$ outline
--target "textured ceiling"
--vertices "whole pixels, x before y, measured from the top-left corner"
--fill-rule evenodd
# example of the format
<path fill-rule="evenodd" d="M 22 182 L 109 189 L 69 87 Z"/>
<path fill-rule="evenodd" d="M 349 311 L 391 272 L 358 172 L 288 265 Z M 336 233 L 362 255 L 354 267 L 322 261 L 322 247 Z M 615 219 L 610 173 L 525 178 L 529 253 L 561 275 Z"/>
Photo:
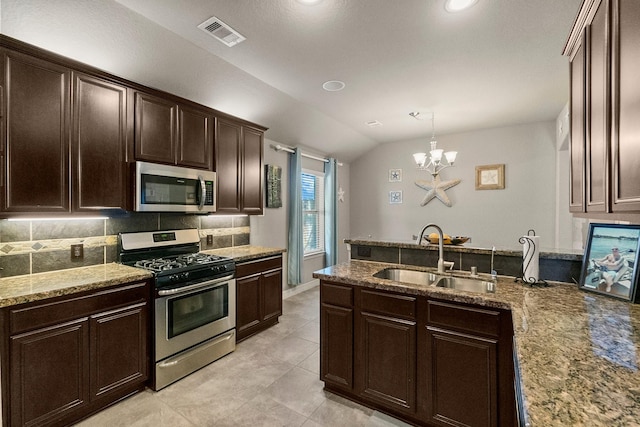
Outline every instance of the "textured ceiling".
<path fill-rule="evenodd" d="M 581 0 L 480 0 L 472 9 L 456 14 L 446 13 L 443 0 L 324 0 L 315 6 L 306 6 L 292 0 L 116 0 L 121 4 L 285 94 L 291 101 L 290 110 L 301 104 L 314 115 L 291 121 L 282 116 L 282 106 L 270 113 L 268 104 L 259 115 L 269 130 L 267 137 L 286 144 L 298 142 L 349 161 L 376 144 L 430 136 L 430 121 L 417 121 L 408 115 L 410 111 L 435 112 L 437 134 L 458 132 L 554 119 L 568 100 L 568 65 L 561 53 Z M 231 49 L 198 29 L 197 25 L 215 15 L 248 39 Z M 324 138 L 322 124 L 328 118 L 339 123 L 344 132 L 332 132 L 331 142 Z M 325 92 L 321 84 L 328 80 L 343 80 L 347 85 L 342 92 Z M 365 123 L 374 119 L 383 125 L 370 128 Z"/>

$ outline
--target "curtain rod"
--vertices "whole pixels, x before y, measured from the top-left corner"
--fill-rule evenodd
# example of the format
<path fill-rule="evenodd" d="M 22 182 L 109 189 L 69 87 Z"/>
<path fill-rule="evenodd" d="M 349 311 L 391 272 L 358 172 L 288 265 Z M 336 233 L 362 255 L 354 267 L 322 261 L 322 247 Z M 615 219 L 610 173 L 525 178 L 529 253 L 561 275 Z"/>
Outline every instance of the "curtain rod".
<path fill-rule="evenodd" d="M 285 151 L 290 153 L 294 153 L 295 151 L 291 148 L 283 146 L 279 144 L 275 145 L 271 144 L 270 147 L 276 151 L 278 152 L 281 151 Z M 320 161 L 327 163 L 329 159 L 321 157 L 319 157 L 309 154 L 303 152 L 302 151 L 301 156 L 315 160 Z M 337 162 L 338 167 L 339 166 L 343 166 L 343 164 L 339 162 Z"/>

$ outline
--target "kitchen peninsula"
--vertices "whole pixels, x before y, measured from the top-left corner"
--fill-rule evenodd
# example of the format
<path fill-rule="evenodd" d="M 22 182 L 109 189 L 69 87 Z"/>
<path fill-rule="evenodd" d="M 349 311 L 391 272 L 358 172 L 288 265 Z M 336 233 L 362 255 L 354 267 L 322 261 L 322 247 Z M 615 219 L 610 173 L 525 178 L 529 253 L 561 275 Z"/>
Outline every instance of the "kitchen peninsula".
<path fill-rule="evenodd" d="M 549 287 L 531 287 L 515 283 L 513 277 L 499 276 L 494 293 L 473 293 L 438 287 L 412 284 L 374 277 L 377 272 L 390 267 L 398 267 L 398 263 L 353 260 L 318 271 L 313 275 L 321 280 L 321 309 L 325 315 L 321 323 L 321 347 L 324 351 L 327 345 L 324 328 L 336 325 L 328 322 L 325 310 L 346 314 L 349 309 L 352 316 L 344 324 L 361 333 L 367 324 L 366 313 L 361 313 L 362 293 L 367 292 L 400 299 L 408 298 L 417 300 L 417 313 L 406 313 L 393 316 L 402 319 L 417 318 L 417 328 L 409 329 L 409 335 L 417 345 L 410 348 L 414 362 L 409 364 L 409 376 L 417 380 L 417 409 L 409 409 L 410 416 L 390 410 L 393 415 L 415 422 L 419 415 L 428 413 L 421 405 L 433 404 L 434 396 L 428 394 L 435 369 L 429 366 L 426 370 L 427 379 L 421 377 L 420 360 L 440 360 L 419 351 L 435 347 L 420 343 L 433 341 L 429 320 L 421 320 L 433 315 L 420 312 L 432 310 L 430 305 L 471 310 L 471 313 L 509 315 L 512 324 L 514 365 L 513 374 L 519 387 L 515 397 L 520 401 L 521 425 L 546 426 L 588 425 L 593 426 L 636 426 L 640 415 L 640 306 L 610 298 L 579 291 L 576 285 L 552 281 Z M 365 358 L 365 340 L 355 340 L 352 351 L 355 371 Z M 340 303 L 324 300 L 337 290 L 349 296 Z M 359 399 L 358 390 L 341 394 L 375 407 L 375 400 Z M 427 248 L 406 244 L 401 246 L 421 252 Z M 400 265 L 413 270 L 434 270 L 413 265 Z M 447 319 L 461 322 L 469 316 L 464 315 Z M 327 389 L 334 390 L 325 376 L 321 375 Z M 321 360 L 322 368 L 337 361 Z M 498 393 L 497 407 L 506 405 Z M 489 342 L 481 336 L 476 342 Z M 421 402 L 420 396 L 432 403 Z M 499 352 L 501 342 L 495 340 Z M 353 375 L 353 371 L 346 369 L 347 375 Z M 489 275 L 480 275 L 487 280 Z M 419 389 L 426 386 L 428 391 Z"/>

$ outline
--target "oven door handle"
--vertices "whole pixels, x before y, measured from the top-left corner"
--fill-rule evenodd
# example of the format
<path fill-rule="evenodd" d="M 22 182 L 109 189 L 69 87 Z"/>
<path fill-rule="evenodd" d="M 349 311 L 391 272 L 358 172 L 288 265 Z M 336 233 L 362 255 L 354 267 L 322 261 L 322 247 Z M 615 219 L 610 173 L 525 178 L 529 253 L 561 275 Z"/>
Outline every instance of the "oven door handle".
<path fill-rule="evenodd" d="M 184 286 L 175 288 L 158 290 L 158 295 L 161 296 L 173 295 L 203 288 L 210 287 L 217 284 L 222 284 L 232 279 L 233 279 L 234 275 L 229 275 L 224 277 L 209 281 L 199 283 L 187 286 Z"/>

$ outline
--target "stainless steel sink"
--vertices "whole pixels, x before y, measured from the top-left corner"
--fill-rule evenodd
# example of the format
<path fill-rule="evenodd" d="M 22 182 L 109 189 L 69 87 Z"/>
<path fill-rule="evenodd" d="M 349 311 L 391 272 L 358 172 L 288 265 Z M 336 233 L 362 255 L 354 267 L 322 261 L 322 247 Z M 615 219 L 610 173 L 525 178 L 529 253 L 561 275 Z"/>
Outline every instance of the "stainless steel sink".
<path fill-rule="evenodd" d="M 454 289 L 463 291 L 483 293 L 494 293 L 496 287 L 494 282 L 475 278 L 471 278 L 451 276 L 445 276 L 429 272 L 420 271 L 396 268 L 386 268 L 374 274 L 373 277 L 408 283 Z"/>
<path fill-rule="evenodd" d="M 456 277 L 452 276 L 452 277 L 446 276 L 448 277 L 443 277 L 436 282 L 435 287 L 448 288 L 464 291 L 484 293 L 495 293 L 495 289 L 496 287 L 494 282 L 479 279 Z"/>
<path fill-rule="evenodd" d="M 413 270 L 393 268 L 386 268 L 374 274 L 374 277 L 408 283 L 423 285 L 433 285 L 435 282 L 444 277 L 433 273 Z"/>

